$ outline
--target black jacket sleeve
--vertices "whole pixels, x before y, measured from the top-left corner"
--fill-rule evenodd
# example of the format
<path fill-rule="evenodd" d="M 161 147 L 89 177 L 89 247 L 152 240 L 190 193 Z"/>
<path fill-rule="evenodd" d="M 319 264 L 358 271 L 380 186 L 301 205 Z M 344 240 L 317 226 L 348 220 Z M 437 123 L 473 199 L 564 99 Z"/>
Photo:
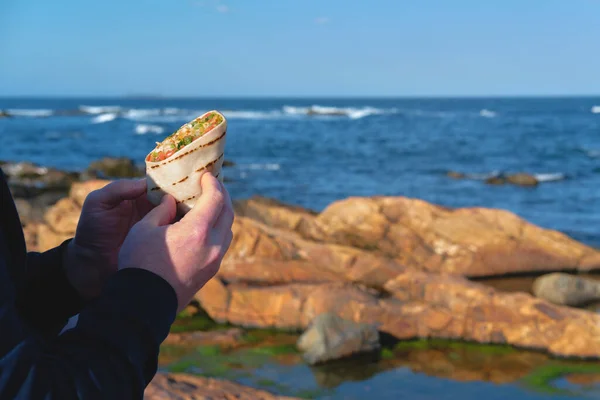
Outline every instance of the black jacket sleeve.
<path fill-rule="evenodd" d="M 80 314 L 77 326 L 56 337 L 50 339 L 42 337 L 34 330 L 29 330 L 19 316 L 14 305 L 14 292 L 7 290 L 1 294 L 0 313 L 0 398 L 5 399 L 21 398 L 26 399 L 142 399 L 144 390 L 156 372 L 159 347 L 167 334 L 176 314 L 177 300 L 173 288 L 165 281 L 153 273 L 140 269 L 126 269 L 118 272 L 110 279 L 103 293 L 99 298 L 88 304 Z"/>
<path fill-rule="evenodd" d="M 58 334 L 69 318 L 80 312 L 85 303 L 79 294 L 73 287 L 67 279 L 63 262 L 69 239 L 60 246 L 42 253 L 36 252 L 27 252 L 25 273 L 17 291 L 16 305 L 20 314 L 30 326 L 38 331 L 41 335 L 50 336 Z"/>

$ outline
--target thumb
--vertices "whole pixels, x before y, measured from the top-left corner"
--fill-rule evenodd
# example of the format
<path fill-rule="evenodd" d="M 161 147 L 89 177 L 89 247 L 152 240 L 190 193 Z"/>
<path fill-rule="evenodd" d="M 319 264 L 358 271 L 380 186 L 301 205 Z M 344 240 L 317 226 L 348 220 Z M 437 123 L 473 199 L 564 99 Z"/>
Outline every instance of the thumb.
<path fill-rule="evenodd" d="M 131 179 L 124 179 L 122 180 L 114 181 L 102 188 L 94 192 L 94 200 L 99 204 L 111 208 L 116 206 L 123 201 L 136 199 L 146 192 L 146 180 L 144 179 L 135 180 Z"/>
<path fill-rule="evenodd" d="M 150 211 L 140 222 L 154 226 L 163 226 L 171 223 L 175 218 L 177 209 L 175 199 L 171 195 L 167 194 L 163 196 L 160 204 Z"/>

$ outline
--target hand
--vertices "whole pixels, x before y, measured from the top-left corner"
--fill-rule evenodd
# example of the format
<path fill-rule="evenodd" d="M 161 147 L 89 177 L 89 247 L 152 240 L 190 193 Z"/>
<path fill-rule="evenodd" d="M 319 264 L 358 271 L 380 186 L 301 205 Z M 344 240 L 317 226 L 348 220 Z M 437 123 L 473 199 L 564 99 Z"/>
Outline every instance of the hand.
<path fill-rule="evenodd" d="M 178 221 L 173 223 L 176 217 L 176 202 L 170 194 L 163 197 L 162 202 L 133 227 L 127 236 L 119 254 L 118 268 L 141 268 L 153 272 L 167 281 L 175 290 L 178 301 L 178 313 L 188 304 L 196 293 L 218 272 L 222 260 L 232 241 L 232 226 L 234 218 L 233 208 L 229 194 L 223 185 L 209 173 L 204 173 L 201 178 L 202 193 L 193 208 Z"/>
<path fill-rule="evenodd" d="M 118 254 L 122 244 L 131 228 L 145 216 L 154 206 L 146 199 L 146 179 L 140 180 L 121 180 L 113 182 L 104 187 L 89 194 L 84 203 L 74 238 L 68 245 L 65 264 L 68 279 L 76 289 L 84 298 L 89 299 L 99 295 L 106 280 L 117 270 Z"/>

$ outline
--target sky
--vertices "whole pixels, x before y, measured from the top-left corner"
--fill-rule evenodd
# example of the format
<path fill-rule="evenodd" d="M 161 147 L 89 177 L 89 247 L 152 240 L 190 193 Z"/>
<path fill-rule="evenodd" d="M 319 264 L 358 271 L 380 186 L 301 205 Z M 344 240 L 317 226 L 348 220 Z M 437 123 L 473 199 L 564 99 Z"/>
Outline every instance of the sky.
<path fill-rule="evenodd" d="M 600 95 L 600 0 L 222 0 L 1 0 L 0 5 L 0 96 L 112 96 L 131 95 L 213 97 L 250 96 L 308 97 L 391 96 L 400 97 L 459 96 Z"/>

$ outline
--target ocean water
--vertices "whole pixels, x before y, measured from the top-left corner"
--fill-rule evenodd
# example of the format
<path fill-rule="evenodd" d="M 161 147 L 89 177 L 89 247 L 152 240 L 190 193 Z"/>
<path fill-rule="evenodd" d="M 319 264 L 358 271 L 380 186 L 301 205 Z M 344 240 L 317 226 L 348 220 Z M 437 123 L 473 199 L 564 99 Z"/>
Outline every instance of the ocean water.
<path fill-rule="evenodd" d="M 226 170 L 226 176 L 232 180 L 228 187 L 234 199 L 262 195 L 320 211 L 333 201 L 353 196 L 391 195 L 413 197 L 448 206 L 480 206 L 507 209 L 541 226 L 559 230 L 588 244 L 600 246 L 600 98 L 474 99 L 138 99 L 123 98 L 103 99 L 0 99 L 0 108 L 15 116 L 0 119 L 0 132 L 4 144 L 0 149 L 0 160 L 23 160 L 70 170 L 82 170 L 93 160 L 106 156 L 128 156 L 142 164 L 145 156 L 155 144 L 187 121 L 210 109 L 221 110 L 229 121 L 226 157 L 237 164 Z M 499 172 L 530 172 L 545 181 L 537 187 L 490 186 L 477 179 L 456 180 L 445 176 L 449 170 L 473 174 L 478 179 Z"/>

